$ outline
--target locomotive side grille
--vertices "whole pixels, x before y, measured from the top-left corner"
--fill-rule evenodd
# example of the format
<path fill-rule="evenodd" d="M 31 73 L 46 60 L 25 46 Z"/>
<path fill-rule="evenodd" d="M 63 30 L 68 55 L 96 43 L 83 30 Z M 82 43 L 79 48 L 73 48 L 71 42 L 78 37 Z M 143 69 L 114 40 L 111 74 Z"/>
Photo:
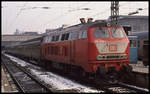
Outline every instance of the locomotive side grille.
<path fill-rule="evenodd" d="M 99 55 L 97 56 L 97 60 L 117 60 L 126 59 L 127 57 L 127 55 L 125 54 L 120 54 L 118 55 Z"/>

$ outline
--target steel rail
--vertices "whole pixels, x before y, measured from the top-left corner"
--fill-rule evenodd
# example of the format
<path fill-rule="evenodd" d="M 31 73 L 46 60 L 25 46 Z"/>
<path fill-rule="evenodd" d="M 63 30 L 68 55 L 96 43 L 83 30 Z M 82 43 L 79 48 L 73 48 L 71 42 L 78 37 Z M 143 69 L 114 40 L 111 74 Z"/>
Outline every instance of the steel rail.
<path fill-rule="evenodd" d="M 7 70 L 10 75 L 16 84 L 19 89 L 19 91 L 25 93 L 29 91 L 26 91 L 24 86 L 21 84 L 20 85 L 21 81 L 20 83 L 14 75 L 11 69 L 13 67 L 19 68 L 17 69 L 21 71 L 20 72 L 24 73 L 26 75 L 34 82 L 36 82 L 36 84 L 38 84 L 41 88 L 42 90 L 43 88 L 44 92 L 51 92 L 51 90 L 45 85 L 38 80 L 33 76 L 27 72 L 27 71 L 22 68 L 21 68 L 13 63 L 14 62 L 10 62 L 14 65 L 9 66 L 9 65 L 5 63 L 7 62 L 7 63 L 10 61 L 5 61 L 7 60 L 4 61 L 4 59 L 2 63 Z M 31 90 L 30 92 L 32 92 Z M 10 69 L 10 67 L 11 67 L 11 68 Z M 25 84 L 25 83 L 24 82 L 24 84 Z M 33 88 L 33 90 L 34 90 L 34 89 Z"/>

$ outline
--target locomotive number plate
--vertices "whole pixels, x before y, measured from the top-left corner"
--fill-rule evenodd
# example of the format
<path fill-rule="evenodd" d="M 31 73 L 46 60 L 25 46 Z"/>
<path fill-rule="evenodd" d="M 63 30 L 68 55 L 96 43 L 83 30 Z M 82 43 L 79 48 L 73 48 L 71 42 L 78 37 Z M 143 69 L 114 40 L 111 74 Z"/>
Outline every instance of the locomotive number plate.
<path fill-rule="evenodd" d="M 109 45 L 109 51 L 117 51 L 117 45 Z"/>

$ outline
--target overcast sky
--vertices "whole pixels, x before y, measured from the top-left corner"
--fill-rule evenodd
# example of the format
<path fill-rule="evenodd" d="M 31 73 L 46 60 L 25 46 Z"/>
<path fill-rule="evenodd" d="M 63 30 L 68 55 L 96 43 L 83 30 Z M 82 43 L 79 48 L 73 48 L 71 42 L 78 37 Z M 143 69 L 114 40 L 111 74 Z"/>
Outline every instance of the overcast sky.
<path fill-rule="evenodd" d="M 79 19 L 83 17 L 87 19 L 87 18 L 91 17 L 95 20 L 102 19 L 107 19 L 110 15 L 110 7 L 111 3 L 110 1 L 108 2 L 87 2 L 89 1 L 83 2 L 64 2 L 66 1 L 60 2 L 35 2 L 12 2 L 8 1 L 10 2 L 2 2 L 1 6 L 2 14 L 1 12 L 2 22 L 2 34 L 13 34 L 16 30 L 17 29 L 21 31 L 35 31 L 39 33 L 44 33 L 45 31 L 45 29 L 51 29 L 60 27 L 62 24 L 66 24 L 70 26 L 73 25 L 80 23 Z M 150 16 L 148 14 L 149 9 L 148 8 L 148 2 L 144 1 L 145 2 L 131 2 L 127 1 L 125 2 L 119 2 L 119 15 L 127 15 L 128 13 L 136 11 L 139 8 L 143 8 L 143 10 L 140 10 L 138 15 Z M 88 8 L 90 10 L 85 10 L 84 8 Z M 48 9 L 46 8 L 49 7 Z"/>

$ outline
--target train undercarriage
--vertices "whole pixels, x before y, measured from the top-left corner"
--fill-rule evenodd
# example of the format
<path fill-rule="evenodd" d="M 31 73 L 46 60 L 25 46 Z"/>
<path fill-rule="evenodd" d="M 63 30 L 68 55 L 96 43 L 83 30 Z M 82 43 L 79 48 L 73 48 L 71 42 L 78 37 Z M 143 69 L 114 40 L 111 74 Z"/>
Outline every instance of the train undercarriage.
<path fill-rule="evenodd" d="M 133 84 L 134 80 L 133 80 L 134 78 L 132 77 L 134 77 L 132 73 L 132 67 L 130 65 L 124 66 L 119 70 L 121 71 L 116 71 L 115 67 L 113 67 L 109 68 L 108 72 L 106 72 L 105 67 L 101 67 L 95 72 L 85 72 L 83 68 L 79 66 L 71 65 L 63 63 L 58 63 L 50 61 L 44 61 L 44 63 L 43 67 L 47 69 L 48 70 L 54 69 L 62 72 L 62 71 L 67 74 L 71 75 L 75 77 L 83 78 L 93 81 L 97 83 L 97 82 L 101 83 L 102 82 L 108 82 L 112 84 L 116 84 L 116 83 L 121 81 L 122 82 L 132 82 Z"/>

